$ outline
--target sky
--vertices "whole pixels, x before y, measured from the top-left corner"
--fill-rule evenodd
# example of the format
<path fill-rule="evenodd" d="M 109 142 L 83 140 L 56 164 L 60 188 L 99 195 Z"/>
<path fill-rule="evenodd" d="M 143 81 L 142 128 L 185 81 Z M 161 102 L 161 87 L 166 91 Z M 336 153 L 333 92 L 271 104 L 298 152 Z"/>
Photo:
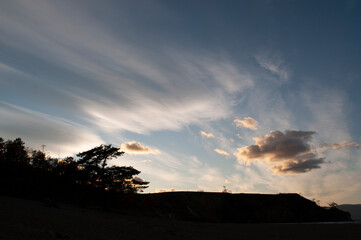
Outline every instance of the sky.
<path fill-rule="evenodd" d="M 140 178 L 150 182 L 147 192 L 176 190 L 199 191 L 222 191 L 224 187 L 234 193 L 299 193 L 308 198 L 320 200 L 323 206 L 330 202 L 343 203 L 361 203 L 361 129 L 360 125 L 361 113 L 361 1 L 275 1 L 269 0 L 245 1 L 185 1 L 128 0 L 84 1 L 0 0 L 0 136 L 6 140 L 21 137 L 30 148 L 40 149 L 43 144 L 48 155 L 59 158 L 71 156 L 101 144 L 112 144 L 126 151 L 125 155 L 111 161 L 113 165 L 132 166 L 141 171 Z"/>

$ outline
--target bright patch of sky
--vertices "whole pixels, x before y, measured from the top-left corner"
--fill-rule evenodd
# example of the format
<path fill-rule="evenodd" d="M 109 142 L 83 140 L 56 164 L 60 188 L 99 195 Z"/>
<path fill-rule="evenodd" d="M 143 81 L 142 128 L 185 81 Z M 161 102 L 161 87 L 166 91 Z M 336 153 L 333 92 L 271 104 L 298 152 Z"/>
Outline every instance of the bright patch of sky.
<path fill-rule="evenodd" d="M 119 165 L 131 165 L 143 172 L 139 176 L 150 182 L 149 192 L 163 189 L 221 191 L 224 185 L 233 192 L 256 192 L 267 193 L 290 192 L 302 193 L 305 197 L 320 199 L 323 204 L 334 201 L 338 203 L 361 203 L 360 107 L 361 71 L 361 2 L 357 1 L 133 1 L 27 1 L 0 1 L 0 136 L 7 140 L 20 137 L 31 147 L 38 149 L 45 143 L 47 152 L 54 157 L 72 155 L 103 143 L 123 147 L 127 154 L 112 162 Z"/>

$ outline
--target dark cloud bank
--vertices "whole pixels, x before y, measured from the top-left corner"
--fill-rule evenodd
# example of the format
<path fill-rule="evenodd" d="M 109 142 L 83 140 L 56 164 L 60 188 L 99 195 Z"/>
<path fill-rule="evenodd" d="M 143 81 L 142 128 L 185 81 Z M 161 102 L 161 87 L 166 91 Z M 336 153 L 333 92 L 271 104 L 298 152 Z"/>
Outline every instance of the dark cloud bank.
<path fill-rule="evenodd" d="M 286 130 L 285 132 L 277 131 L 271 131 L 269 135 L 254 138 L 256 144 L 247 146 L 242 148 L 238 148 L 238 151 L 235 155 L 240 163 L 248 165 L 256 161 L 266 162 L 272 165 L 272 169 L 275 174 L 292 174 L 305 173 L 311 171 L 311 170 L 320 168 L 323 163 L 325 163 L 325 157 L 317 157 L 317 151 L 325 151 L 329 149 L 333 149 L 336 150 L 347 147 L 354 147 L 360 150 L 360 145 L 355 142 L 349 142 L 345 141 L 341 143 L 323 143 L 322 147 L 315 148 L 310 145 L 313 135 L 317 133 L 313 131 L 294 131 Z"/>
<path fill-rule="evenodd" d="M 271 131 L 270 135 L 254 138 L 256 144 L 247 146 L 242 148 L 238 148 L 238 152 L 236 155 L 239 162 L 248 164 L 248 165 L 255 161 L 265 161 L 273 165 L 272 168 L 275 174 L 291 174 L 304 173 L 319 168 L 325 162 L 323 158 L 317 157 L 317 153 L 313 151 L 312 147 L 309 144 L 315 132 L 311 131 L 290 131 L 288 130 L 284 132 L 278 131 Z"/>

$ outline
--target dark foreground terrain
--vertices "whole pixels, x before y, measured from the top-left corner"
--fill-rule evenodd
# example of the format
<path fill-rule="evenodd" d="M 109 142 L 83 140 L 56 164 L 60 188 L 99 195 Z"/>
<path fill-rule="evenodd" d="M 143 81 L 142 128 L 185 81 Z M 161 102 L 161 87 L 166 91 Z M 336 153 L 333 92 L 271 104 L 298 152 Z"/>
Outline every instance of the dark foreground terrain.
<path fill-rule="evenodd" d="M 360 239 L 361 233 L 361 224 L 259 224 L 213 223 L 188 222 L 177 220 L 173 218 L 165 219 L 143 216 L 130 215 L 126 213 L 105 212 L 100 210 L 80 208 L 71 205 L 57 204 L 6 197 L 0 197 L 0 239 L 70 239 L 98 240 L 119 239 L 238 239 L 330 239 Z"/>
<path fill-rule="evenodd" d="M 343 211 L 345 211 L 351 213 L 351 216 L 353 220 L 356 220 L 361 221 L 361 204 L 344 204 L 342 205 L 338 205 L 337 208 Z"/>
<path fill-rule="evenodd" d="M 165 192 L 167 193 L 147 194 L 141 194 L 131 195 L 131 198 L 117 205 L 116 203 L 110 204 L 121 210 L 122 205 L 132 209 L 135 212 L 140 210 L 142 214 L 164 218 L 174 218 L 180 220 L 221 223 L 289 223 L 312 222 L 324 222 L 351 221 L 351 217 L 349 213 L 335 208 L 326 209 L 319 206 L 314 202 L 303 197 L 298 194 L 287 193 L 283 194 L 234 194 L 214 192 Z"/>

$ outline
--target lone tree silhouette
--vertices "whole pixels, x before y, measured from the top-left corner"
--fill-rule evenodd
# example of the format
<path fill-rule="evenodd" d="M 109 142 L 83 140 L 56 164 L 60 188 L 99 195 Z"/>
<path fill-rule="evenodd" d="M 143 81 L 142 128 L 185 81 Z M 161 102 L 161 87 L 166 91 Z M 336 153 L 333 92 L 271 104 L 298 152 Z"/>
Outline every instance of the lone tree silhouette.
<path fill-rule="evenodd" d="M 126 193 L 132 193 L 136 192 L 148 187 L 149 182 L 144 181 L 141 179 L 137 177 L 132 177 L 139 174 L 141 172 L 131 166 L 111 166 L 113 167 L 106 168 L 105 171 L 105 177 L 106 189 L 117 192 Z"/>
<path fill-rule="evenodd" d="M 117 166 L 107 167 L 109 160 L 123 155 L 125 151 L 121 151 L 120 148 L 113 147 L 112 145 L 103 145 L 104 144 L 76 155 L 80 158 L 77 162 L 87 178 L 87 181 L 92 185 L 101 189 L 102 203 L 103 208 L 106 208 L 106 191 L 109 190 L 124 193 L 133 193 L 148 187 L 149 182 L 142 181 L 138 178 L 134 178 L 133 176 L 137 175 L 141 172 L 130 166 L 125 166 L 119 167 Z"/>
<path fill-rule="evenodd" d="M 83 168 L 86 172 L 91 183 L 96 186 L 100 182 L 100 187 L 105 191 L 105 169 L 108 163 L 107 162 L 112 159 L 123 155 L 125 151 L 120 151 L 120 148 L 113 147 L 111 144 L 107 145 L 103 144 L 87 151 L 82 152 L 76 155 L 80 158 L 78 161 L 79 166 Z"/>

